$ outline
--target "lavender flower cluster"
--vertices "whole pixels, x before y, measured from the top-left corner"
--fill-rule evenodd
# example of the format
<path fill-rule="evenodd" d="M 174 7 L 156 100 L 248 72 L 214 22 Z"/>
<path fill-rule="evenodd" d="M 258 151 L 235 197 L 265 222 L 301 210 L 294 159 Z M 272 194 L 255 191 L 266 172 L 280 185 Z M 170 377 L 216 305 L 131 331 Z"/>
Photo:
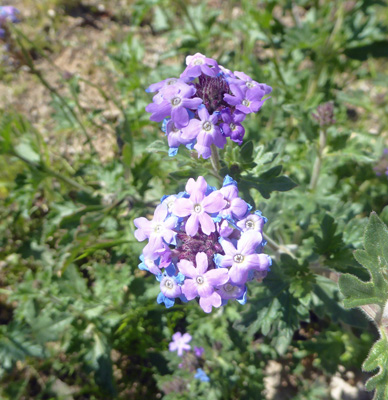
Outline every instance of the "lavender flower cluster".
<path fill-rule="evenodd" d="M 201 175 L 196 182 L 192 177 L 188 181 L 184 192 L 162 198 L 161 204 L 157 206 L 152 221 L 142 217 L 133 220 L 136 227 L 135 236 L 138 241 L 148 240 L 148 244 L 144 247 L 139 268 L 151 272 L 160 283 L 160 293 L 157 298 L 158 303 L 164 303 L 167 308 L 173 306 L 177 298 L 184 302 L 199 298 L 199 304 L 206 313 L 210 313 L 213 307 L 218 308 L 234 298 L 242 304 L 246 303 L 247 281 L 255 279 L 260 280 L 265 277 L 271 264 L 271 258 L 262 252 L 265 242 L 262 235 L 262 229 L 266 220 L 259 211 L 251 213 L 251 206 L 238 196 L 237 183 L 227 175 L 220 190 L 208 185 Z"/>
<path fill-rule="evenodd" d="M 12 6 L 0 6 L 0 38 L 2 39 L 4 38 L 6 34 L 5 25 L 7 21 L 12 23 L 16 23 L 20 21 L 19 20 L 18 16 L 21 12 L 19 10 Z"/>
<path fill-rule="evenodd" d="M 234 71 L 234 73 L 218 64 L 216 60 L 206 57 L 199 53 L 186 58 L 187 66 L 179 78 L 170 78 L 149 86 L 147 92 L 156 93 L 153 98 L 153 102 L 146 107 L 146 111 L 151 113 L 150 121 L 163 122 L 163 130 L 167 136 L 170 157 L 176 155 L 180 145 L 184 145 L 190 149 L 196 149 L 199 157 L 206 159 L 211 156 L 211 144 L 222 149 L 225 145 L 228 137 L 241 146 L 245 132 L 242 124 L 247 114 L 258 112 L 267 98 L 262 98 L 271 92 L 272 88 L 265 84 L 257 82 L 243 72 Z"/>

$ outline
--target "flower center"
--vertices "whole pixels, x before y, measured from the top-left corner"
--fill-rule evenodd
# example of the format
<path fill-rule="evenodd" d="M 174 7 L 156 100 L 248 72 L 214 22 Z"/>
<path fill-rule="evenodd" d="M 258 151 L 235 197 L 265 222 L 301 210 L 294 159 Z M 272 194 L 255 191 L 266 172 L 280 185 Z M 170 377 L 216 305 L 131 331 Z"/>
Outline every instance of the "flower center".
<path fill-rule="evenodd" d="M 176 106 L 180 104 L 181 102 L 181 98 L 177 97 L 175 97 L 171 100 L 171 104 L 174 106 Z"/>
<path fill-rule="evenodd" d="M 244 256 L 240 254 L 236 254 L 233 259 L 235 259 L 233 260 L 237 263 L 242 263 L 244 260 Z"/>
<path fill-rule="evenodd" d="M 245 225 L 247 229 L 254 229 L 255 224 L 254 223 L 253 221 L 249 220 L 247 220 Z"/>
<path fill-rule="evenodd" d="M 202 125 L 204 130 L 206 131 L 210 131 L 212 128 L 212 124 L 208 121 L 207 121 Z"/>
<path fill-rule="evenodd" d="M 250 101 L 246 99 L 245 98 L 242 102 L 242 106 L 243 105 L 247 107 L 249 107 L 250 103 Z"/>
<path fill-rule="evenodd" d="M 198 276 L 196 279 L 197 284 L 202 285 L 204 282 L 204 278 L 202 276 Z"/>
<path fill-rule="evenodd" d="M 202 208 L 200 204 L 196 204 L 194 207 L 194 212 L 199 213 L 202 211 Z"/>
<path fill-rule="evenodd" d="M 171 279 L 167 279 L 164 284 L 168 289 L 169 289 L 173 288 L 174 285 Z"/>
<path fill-rule="evenodd" d="M 165 84 L 169 85 L 173 85 L 178 81 L 176 79 L 172 79 L 166 82 L 168 83 Z"/>
<path fill-rule="evenodd" d="M 160 233 L 162 230 L 162 226 L 161 224 L 157 224 L 154 228 L 154 232 L 156 233 Z"/>
<path fill-rule="evenodd" d="M 246 84 L 246 85 L 248 88 L 252 88 L 256 85 L 251 81 L 247 81 Z"/>
<path fill-rule="evenodd" d="M 234 131 L 236 129 L 236 125 L 233 123 L 230 124 L 230 129 Z"/>
<path fill-rule="evenodd" d="M 234 291 L 234 286 L 233 286 L 229 283 L 228 283 L 224 285 L 224 289 L 226 293 L 227 292 L 229 293 Z"/>
<path fill-rule="evenodd" d="M 193 63 L 193 65 L 202 65 L 204 63 L 203 60 L 198 58 L 199 59 L 196 59 Z"/>

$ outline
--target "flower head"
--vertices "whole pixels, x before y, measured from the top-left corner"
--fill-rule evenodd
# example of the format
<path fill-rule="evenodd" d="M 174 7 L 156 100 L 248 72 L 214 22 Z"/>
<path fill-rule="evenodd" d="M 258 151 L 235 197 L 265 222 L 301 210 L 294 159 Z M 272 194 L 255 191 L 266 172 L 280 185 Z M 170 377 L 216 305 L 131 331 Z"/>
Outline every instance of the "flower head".
<path fill-rule="evenodd" d="M 202 54 L 197 53 L 186 58 L 187 66 L 179 78 L 169 78 L 149 86 L 146 91 L 154 93 L 153 102 L 146 106 L 146 111 L 151 113 L 150 120 L 158 122 L 169 119 L 169 128 L 165 129 L 170 149 L 169 155 L 174 156 L 177 152 L 180 144 L 184 144 L 189 150 L 195 149 L 198 153 L 198 157 L 210 158 L 212 144 L 222 149 L 227 142 L 227 138 L 241 145 L 243 141 L 245 131 L 242 124 L 247 114 L 258 112 L 265 101 L 264 96 L 270 93 L 272 89 L 267 84 L 257 82 L 243 72 L 232 72 L 218 64 L 216 60 L 209 58 Z"/>
<path fill-rule="evenodd" d="M 183 302 L 192 301 L 198 299 L 200 307 L 207 313 L 225 304 L 230 300 L 235 300 L 243 304 L 247 301 L 247 282 L 264 278 L 270 266 L 270 258 L 261 252 L 265 243 L 262 238 L 262 228 L 266 220 L 259 212 L 251 213 L 251 206 L 239 197 L 237 183 L 228 176 L 224 179 L 223 187 L 219 190 L 208 185 L 205 179 L 201 176 L 196 180 L 190 178 L 185 186 L 186 191 L 175 195 L 164 196 L 157 207 L 152 220 L 141 217 L 134 220 L 136 228 L 135 237 L 140 241 L 148 239 L 148 244 L 144 247 L 139 268 L 153 274 L 159 282 L 161 290 L 156 300 L 159 304 L 164 303 L 166 307 L 172 307 L 177 299 Z"/>

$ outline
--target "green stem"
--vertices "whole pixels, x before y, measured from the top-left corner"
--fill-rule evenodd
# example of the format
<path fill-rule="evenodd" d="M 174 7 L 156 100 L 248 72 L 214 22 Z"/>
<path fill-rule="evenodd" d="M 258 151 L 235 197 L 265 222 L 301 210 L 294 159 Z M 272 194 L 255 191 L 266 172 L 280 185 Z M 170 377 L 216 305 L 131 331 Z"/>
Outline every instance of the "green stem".
<path fill-rule="evenodd" d="M 274 240 L 264 233 L 263 232 L 263 236 L 265 240 L 266 240 L 269 247 L 276 252 L 280 253 L 284 253 L 288 254 L 291 257 L 295 259 L 296 257 L 288 248 L 275 242 Z"/>
<path fill-rule="evenodd" d="M 188 20 L 188 21 L 192 28 L 194 32 L 196 37 L 197 37 L 198 41 L 201 41 L 201 35 L 199 31 L 196 26 L 196 25 L 189 12 L 186 5 L 185 1 L 179 0 L 178 1 L 178 2 L 182 10 L 186 16 Z"/>
<path fill-rule="evenodd" d="M 309 187 L 311 191 L 315 190 L 318 180 L 322 164 L 323 156 L 324 151 L 326 146 L 326 142 L 327 134 L 326 129 L 321 129 L 320 131 L 319 144 L 318 153 L 314 163 L 312 174 Z"/>
<path fill-rule="evenodd" d="M 15 152 L 11 152 L 11 154 L 27 164 L 31 167 L 46 173 L 51 176 L 56 178 L 61 181 L 75 188 L 80 191 L 86 192 L 93 195 L 93 189 L 88 187 L 83 186 L 73 179 L 61 174 L 61 173 L 57 172 L 45 164 L 42 163 L 38 164 L 31 161 L 18 154 Z"/>
<path fill-rule="evenodd" d="M 222 183 L 223 182 L 223 178 L 222 177 L 219 173 L 221 166 L 218 151 L 217 147 L 213 144 L 211 146 L 211 157 L 210 159 L 213 171 L 214 176 Z"/>

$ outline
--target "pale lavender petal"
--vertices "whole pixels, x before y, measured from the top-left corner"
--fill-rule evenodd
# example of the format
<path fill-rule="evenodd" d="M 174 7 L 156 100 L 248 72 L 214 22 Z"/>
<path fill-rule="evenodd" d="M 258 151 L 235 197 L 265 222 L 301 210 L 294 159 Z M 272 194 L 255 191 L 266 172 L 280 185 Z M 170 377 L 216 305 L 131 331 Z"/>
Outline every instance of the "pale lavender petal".
<path fill-rule="evenodd" d="M 213 77 L 217 76 L 218 72 L 219 72 L 219 68 L 212 68 L 205 64 L 203 64 L 201 69 L 203 73 L 209 76 Z"/>
<path fill-rule="evenodd" d="M 213 142 L 217 147 L 223 149 L 226 143 L 226 137 L 222 135 L 218 126 L 214 129 L 212 136 L 213 136 Z"/>
<path fill-rule="evenodd" d="M 206 159 L 210 158 L 211 154 L 211 150 L 210 145 L 208 146 L 202 144 L 197 141 L 197 142 L 194 147 L 195 151 L 196 149 L 198 153 L 198 159 L 201 155 L 204 159 Z"/>
<path fill-rule="evenodd" d="M 179 217 L 184 217 L 190 215 L 193 210 L 193 204 L 190 199 L 184 198 L 179 198 L 175 200 L 175 201 L 172 208 L 172 212 Z"/>
<path fill-rule="evenodd" d="M 200 222 L 202 231 L 207 235 L 215 231 L 215 225 L 212 219 L 208 214 L 204 213 L 198 215 L 199 221 Z"/>
<path fill-rule="evenodd" d="M 188 235 L 193 237 L 198 231 L 199 225 L 199 221 L 198 214 L 191 214 L 186 223 L 185 230 Z"/>
<path fill-rule="evenodd" d="M 244 260 L 242 264 L 245 270 L 246 269 L 250 269 L 248 270 L 255 269 L 260 270 L 260 259 L 259 254 L 255 253 L 255 254 L 244 255 Z"/>
<path fill-rule="evenodd" d="M 259 232 L 253 231 L 247 231 L 242 234 L 238 242 L 238 244 L 237 248 L 239 253 L 244 255 L 249 254 L 255 253 L 255 250 L 258 245 L 262 242 L 262 236 Z"/>
<path fill-rule="evenodd" d="M 227 202 L 220 191 L 215 191 L 211 193 L 202 201 L 202 205 L 205 211 L 209 213 L 213 213 L 218 212 L 224 208 L 227 204 Z"/>
<path fill-rule="evenodd" d="M 184 259 L 177 263 L 178 270 L 187 277 L 192 278 L 194 279 L 198 274 L 198 273 L 193 263 L 187 260 Z"/>
<path fill-rule="evenodd" d="M 228 94 L 224 94 L 224 100 L 229 104 L 235 106 L 237 106 L 241 104 L 242 99 L 241 99 L 237 97 L 232 96 Z"/>
<path fill-rule="evenodd" d="M 214 287 L 207 282 L 206 281 L 202 284 L 198 284 L 197 288 L 198 294 L 201 298 L 204 297 L 209 297 L 214 291 Z"/>
<path fill-rule="evenodd" d="M 251 81 L 252 79 L 252 78 L 244 73 L 245 72 L 234 71 L 234 75 L 236 76 L 243 81 Z"/>
<path fill-rule="evenodd" d="M 208 260 L 207 256 L 204 252 L 200 252 L 196 254 L 196 270 L 198 275 L 204 275 L 208 268 Z"/>
<path fill-rule="evenodd" d="M 160 122 L 166 117 L 170 115 L 171 111 L 171 105 L 168 101 L 164 101 L 159 104 L 152 103 L 150 104 L 146 107 L 146 111 L 151 113 L 153 114 L 149 117 L 151 121 Z"/>
<path fill-rule="evenodd" d="M 187 108 L 196 110 L 202 103 L 202 99 L 198 98 L 188 99 L 182 99 L 182 105 Z"/>
<path fill-rule="evenodd" d="M 194 299 L 194 298 L 198 296 L 197 286 L 196 282 L 192 279 L 186 279 L 183 284 L 182 287 L 182 291 L 185 296 L 189 301 Z"/>
<path fill-rule="evenodd" d="M 222 240 L 221 243 L 221 245 L 226 255 L 228 255 L 232 257 L 237 254 L 237 250 L 233 244 L 233 243 L 228 240 Z"/>
<path fill-rule="evenodd" d="M 222 301 L 220 296 L 218 293 L 214 292 L 211 296 L 207 297 L 201 297 L 199 301 L 199 303 L 204 312 L 209 313 L 212 311 L 212 307 L 213 307 L 217 308 L 221 306 Z"/>
<path fill-rule="evenodd" d="M 245 90 L 243 89 L 238 85 L 231 84 L 230 87 L 230 89 L 235 96 L 240 99 L 240 101 L 245 98 Z"/>
<path fill-rule="evenodd" d="M 172 108 L 171 117 L 172 119 L 177 128 L 181 128 L 186 127 L 189 123 L 189 115 L 187 111 L 184 107 L 174 107 Z"/>
<path fill-rule="evenodd" d="M 248 207 L 247 203 L 245 201 L 240 198 L 236 198 L 231 201 L 231 207 L 230 207 L 232 212 L 236 217 L 240 219 L 241 218 L 247 213 Z"/>
<path fill-rule="evenodd" d="M 187 343 L 191 341 L 192 340 L 192 336 L 188 333 L 184 333 L 186 334 L 183 334 L 182 339 L 183 342 Z"/>
<path fill-rule="evenodd" d="M 221 267 L 228 267 L 232 266 L 234 262 L 233 258 L 234 257 L 230 255 L 227 255 L 223 256 L 220 263 Z"/>
<path fill-rule="evenodd" d="M 199 134 L 200 133 L 202 128 L 202 124 L 200 120 L 193 118 L 195 119 L 191 119 L 188 125 L 183 132 L 182 138 L 183 137 L 186 141 L 186 139 L 191 140 L 196 139 Z"/>
<path fill-rule="evenodd" d="M 203 121 L 208 121 L 209 119 L 209 114 L 206 108 L 206 107 L 202 106 L 204 107 L 202 107 L 198 110 L 198 114 L 202 122 Z"/>
<path fill-rule="evenodd" d="M 238 197 L 238 189 L 235 185 L 231 184 L 232 185 L 225 186 L 220 189 L 220 191 L 226 200 L 230 202 L 233 199 L 237 197 Z"/>
<path fill-rule="evenodd" d="M 235 264 L 230 268 L 229 273 L 230 281 L 234 284 L 240 285 L 244 284 L 247 280 L 248 274 L 248 269 L 245 269 Z"/>
<path fill-rule="evenodd" d="M 161 204 L 157 206 L 154 213 L 153 222 L 163 222 L 165 219 L 168 213 L 168 210 L 166 205 L 165 204 Z"/>
<path fill-rule="evenodd" d="M 210 284 L 214 286 L 219 286 L 224 284 L 228 281 L 229 277 L 227 268 L 216 268 L 218 269 L 213 269 L 207 272 L 205 276 L 206 276 L 206 279 L 209 283 Z"/>

